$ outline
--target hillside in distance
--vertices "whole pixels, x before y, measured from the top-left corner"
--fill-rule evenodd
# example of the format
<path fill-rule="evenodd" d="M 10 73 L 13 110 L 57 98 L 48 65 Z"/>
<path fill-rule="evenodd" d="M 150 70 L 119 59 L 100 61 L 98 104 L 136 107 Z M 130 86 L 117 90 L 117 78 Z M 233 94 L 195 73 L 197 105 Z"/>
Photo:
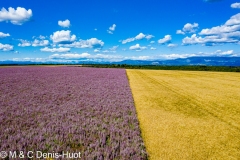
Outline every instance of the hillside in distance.
<path fill-rule="evenodd" d="M 52 60 L 43 62 L 25 61 L 11 61 L 13 60 L 0 61 L 0 65 L 20 65 L 39 64 L 118 64 L 137 65 L 160 65 L 179 66 L 201 65 L 212 66 L 240 66 L 240 57 L 190 57 L 188 58 L 181 58 L 169 60 L 125 60 L 117 62 L 100 61 L 76 60 L 69 60 L 65 62 L 53 61 Z"/>

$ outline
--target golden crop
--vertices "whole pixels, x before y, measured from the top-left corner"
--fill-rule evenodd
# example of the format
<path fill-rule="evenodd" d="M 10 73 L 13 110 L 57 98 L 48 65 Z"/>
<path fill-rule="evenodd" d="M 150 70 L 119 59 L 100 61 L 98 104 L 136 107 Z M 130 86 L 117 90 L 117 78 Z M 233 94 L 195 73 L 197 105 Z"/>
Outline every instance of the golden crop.
<path fill-rule="evenodd" d="M 172 159 L 181 160 L 186 159 L 201 160 L 210 159 L 227 160 L 231 159 L 235 160 L 240 159 L 240 73 L 234 73 L 212 72 L 188 71 L 132 70 L 127 70 L 127 73 L 132 91 L 143 137 L 147 150 L 151 160 Z"/>

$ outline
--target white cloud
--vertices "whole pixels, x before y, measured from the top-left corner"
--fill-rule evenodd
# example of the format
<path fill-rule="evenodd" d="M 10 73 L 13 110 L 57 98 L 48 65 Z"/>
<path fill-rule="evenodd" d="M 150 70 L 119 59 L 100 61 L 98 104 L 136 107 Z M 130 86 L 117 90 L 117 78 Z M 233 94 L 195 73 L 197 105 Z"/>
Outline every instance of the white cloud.
<path fill-rule="evenodd" d="M 227 33 L 236 31 L 240 30 L 240 25 L 235 25 L 229 26 L 225 25 L 221 25 L 221 26 L 212 27 L 211 29 L 204 29 L 198 34 L 203 35 L 217 35 L 223 33 Z"/>
<path fill-rule="evenodd" d="M 45 36 L 40 35 L 39 38 L 40 39 L 42 40 L 46 38 Z"/>
<path fill-rule="evenodd" d="M 192 23 L 194 24 L 188 23 L 184 25 L 182 30 L 177 30 L 176 33 L 177 34 L 194 33 L 195 33 L 198 27 L 198 23 Z"/>
<path fill-rule="evenodd" d="M 59 19 L 58 24 L 58 25 L 65 28 L 67 27 L 67 29 L 70 25 L 70 21 L 67 19 L 64 21 L 60 21 Z"/>
<path fill-rule="evenodd" d="M 225 56 L 223 57 L 230 56 L 234 56 L 237 54 L 234 54 L 234 50 L 229 50 L 225 51 L 219 50 L 214 51 L 216 52 L 200 52 L 195 55 L 198 56 L 203 56 L 207 57 L 212 56 L 210 57 L 215 56 Z"/>
<path fill-rule="evenodd" d="M 10 36 L 10 34 L 8 33 L 4 34 L 6 33 L 0 32 L 0 38 L 4 38 Z"/>
<path fill-rule="evenodd" d="M 137 56 L 133 56 L 131 57 L 125 57 L 125 59 L 138 60 L 147 60 L 151 58 L 148 56 L 139 56 L 135 57 Z"/>
<path fill-rule="evenodd" d="M 232 55 L 233 54 L 233 50 L 227 50 L 229 51 L 222 52 L 219 54 L 224 55 Z"/>
<path fill-rule="evenodd" d="M 90 54 L 88 53 L 76 54 L 71 53 L 67 54 L 54 54 L 49 57 L 52 59 L 75 59 L 86 58 L 90 57 Z"/>
<path fill-rule="evenodd" d="M 35 39 L 32 43 L 33 48 L 34 47 L 41 46 L 48 46 L 49 45 L 49 41 L 47 40 L 39 40 Z"/>
<path fill-rule="evenodd" d="M 182 30 L 178 30 L 177 29 L 176 34 L 183 34 L 184 35 L 185 34 Z"/>
<path fill-rule="evenodd" d="M 131 42 L 135 40 L 135 38 L 129 38 L 124 40 L 123 39 L 122 44 L 125 44 Z"/>
<path fill-rule="evenodd" d="M 54 43 L 60 43 L 58 44 L 64 43 L 62 44 L 69 43 L 70 43 L 76 40 L 76 35 L 71 35 L 71 31 L 68 30 L 64 31 L 66 30 L 60 30 L 62 31 L 57 31 L 52 34 L 54 35 L 50 35 L 50 37 Z"/>
<path fill-rule="evenodd" d="M 148 48 L 144 46 L 142 47 L 138 44 L 134 45 L 129 47 L 130 50 L 135 50 L 140 51 L 145 49 Z"/>
<path fill-rule="evenodd" d="M 171 39 L 171 35 L 164 35 L 166 36 L 162 39 L 159 39 L 158 42 L 160 44 L 162 44 L 170 42 L 172 38 Z"/>
<path fill-rule="evenodd" d="M 116 27 L 116 24 L 113 24 L 110 28 L 109 26 L 109 30 L 114 31 L 115 31 Z"/>
<path fill-rule="evenodd" d="M 103 47 L 104 43 L 102 40 L 98 40 L 97 38 L 93 38 L 85 40 L 80 39 L 78 42 L 74 42 L 70 44 L 60 44 L 59 46 L 69 47 L 80 48 L 99 48 Z"/>
<path fill-rule="evenodd" d="M 173 47 L 177 47 L 179 45 L 175 44 L 171 44 L 173 43 L 169 44 L 168 43 L 168 47 L 173 48 Z"/>
<path fill-rule="evenodd" d="M 152 44 L 153 44 L 156 42 L 154 41 L 149 42 Z"/>
<path fill-rule="evenodd" d="M 114 51 L 119 47 L 118 45 L 116 46 L 112 46 L 114 47 L 109 48 L 109 50 Z"/>
<path fill-rule="evenodd" d="M 202 35 L 202 37 L 199 37 L 195 34 L 190 37 L 186 37 L 182 40 L 183 44 L 197 44 L 210 45 L 214 45 L 224 43 L 239 43 L 240 41 L 240 13 L 234 15 L 228 20 L 227 20 L 225 24 L 218 26 L 210 28 L 202 29 L 199 35 Z"/>
<path fill-rule="evenodd" d="M 209 45 L 211 45 L 209 46 L 214 45 L 218 43 L 234 43 L 239 41 L 237 40 L 231 39 L 227 37 L 211 36 L 202 37 L 198 37 L 196 36 L 198 35 L 194 34 L 190 37 L 185 37 L 182 41 L 183 45 L 198 44 Z"/>
<path fill-rule="evenodd" d="M 173 59 L 182 58 L 186 58 L 196 56 L 196 54 L 165 54 L 163 55 L 159 55 L 159 58 L 166 59 Z"/>
<path fill-rule="evenodd" d="M 240 23 L 240 13 L 237 14 L 232 16 L 225 24 L 226 25 L 239 25 Z"/>
<path fill-rule="evenodd" d="M 106 31 L 110 34 L 113 34 L 113 30 L 114 32 L 116 28 L 116 24 L 114 24 L 108 28 L 110 29 Z"/>
<path fill-rule="evenodd" d="M 148 41 L 149 40 L 155 36 L 151 35 L 148 35 L 145 37 Z"/>
<path fill-rule="evenodd" d="M 31 46 L 36 47 L 41 46 L 45 46 L 49 45 L 49 41 L 47 40 L 40 40 L 36 39 L 32 42 L 27 40 L 19 39 L 21 43 L 18 44 L 18 46 L 23 47 Z"/>
<path fill-rule="evenodd" d="M 13 46 L 8 44 L 4 44 L 0 43 L 0 50 L 5 51 L 9 51 L 13 50 Z"/>
<path fill-rule="evenodd" d="M 94 52 L 100 52 L 100 50 L 98 49 L 94 49 Z"/>
<path fill-rule="evenodd" d="M 154 37 L 153 35 L 146 35 L 142 33 L 139 33 L 137 36 L 123 40 L 121 40 L 119 41 L 123 43 L 121 44 L 124 44 L 135 41 L 136 40 L 141 40 L 145 38 L 148 40 Z"/>
<path fill-rule="evenodd" d="M 109 30 L 106 31 L 110 34 L 113 34 L 113 32 Z"/>
<path fill-rule="evenodd" d="M 199 23 L 192 23 L 194 24 L 188 23 L 186 24 L 185 24 L 182 30 L 177 30 L 176 33 L 177 34 L 194 33 L 195 33 L 199 25 L 197 24 Z"/>
<path fill-rule="evenodd" d="M 20 39 L 21 43 L 18 44 L 18 46 L 23 47 L 31 46 L 31 42 L 26 40 Z"/>
<path fill-rule="evenodd" d="M 107 50 L 105 50 L 101 52 L 105 53 L 108 53 L 110 51 Z"/>
<path fill-rule="evenodd" d="M 235 3 L 231 4 L 231 7 L 234 8 L 240 8 L 240 3 Z"/>
<path fill-rule="evenodd" d="M 198 27 L 198 23 L 194 23 L 192 24 L 189 23 L 185 24 L 183 28 L 183 32 L 185 32 L 194 33 Z"/>
<path fill-rule="evenodd" d="M 149 48 L 152 50 L 156 50 L 157 49 L 153 47 Z"/>
<path fill-rule="evenodd" d="M 54 54 L 49 57 L 51 59 L 55 59 L 72 60 L 80 60 L 97 61 L 120 61 L 124 59 L 124 57 L 117 55 L 112 55 L 100 54 L 92 55 L 88 53 L 80 53 L 82 54 L 76 53 L 69 53 L 67 54 Z"/>
<path fill-rule="evenodd" d="M 146 37 L 147 36 L 142 33 L 139 33 L 135 38 L 135 40 L 140 40 Z"/>
<path fill-rule="evenodd" d="M 13 24 L 17 25 L 21 25 L 29 20 L 32 16 L 32 11 L 31 9 L 27 10 L 25 8 L 17 7 L 16 11 L 14 8 L 10 7 L 9 7 L 7 11 L 5 8 L 3 8 L 1 9 L 0 14 L 0 22 L 5 21 L 9 21 Z"/>
<path fill-rule="evenodd" d="M 40 49 L 42 52 L 66 52 L 70 51 L 70 48 L 62 48 L 64 47 L 56 48 L 50 48 L 47 47 Z"/>

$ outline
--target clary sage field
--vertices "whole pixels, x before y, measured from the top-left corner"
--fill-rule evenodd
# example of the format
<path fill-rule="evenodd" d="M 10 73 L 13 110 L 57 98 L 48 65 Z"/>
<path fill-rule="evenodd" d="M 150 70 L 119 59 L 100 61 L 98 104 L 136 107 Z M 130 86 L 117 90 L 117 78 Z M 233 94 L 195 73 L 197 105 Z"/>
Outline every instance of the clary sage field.
<path fill-rule="evenodd" d="M 131 92 L 125 70 L 121 69 L 98 69 L 90 68 L 68 67 L 9 67 L 0 69 L 0 151 L 24 151 L 24 153 L 31 151 L 41 151 L 45 153 L 53 152 L 61 154 L 63 152 L 81 152 L 81 159 L 147 159 L 147 155 L 143 141 L 141 137 L 139 125 L 133 101 Z"/>

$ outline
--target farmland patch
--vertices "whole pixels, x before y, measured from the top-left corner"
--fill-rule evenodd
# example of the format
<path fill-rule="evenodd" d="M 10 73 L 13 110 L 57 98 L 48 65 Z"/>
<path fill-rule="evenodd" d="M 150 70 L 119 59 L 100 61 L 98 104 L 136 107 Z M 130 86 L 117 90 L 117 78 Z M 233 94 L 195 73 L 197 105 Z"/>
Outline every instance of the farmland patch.
<path fill-rule="evenodd" d="M 147 155 L 145 149 L 140 133 L 138 121 L 134 105 L 125 70 L 121 69 L 102 69 L 71 67 L 17 67 L 13 68 L 4 68 L 0 69 L 0 151 L 24 151 L 24 153 L 31 151 L 53 152 L 61 154 L 64 152 L 81 152 L 82 159 L 147 159 Z"/>
<path fill-rule="evenodd" d="M 129 80 L 133 95 L 143 137 L 149 155 L 151 160 L 166 159 L 238 159 L 240 156 L 240 97 L 240 74 L 236 73 L 210 72 L 184 71 L 129 70 L 127 70 Z"/>

